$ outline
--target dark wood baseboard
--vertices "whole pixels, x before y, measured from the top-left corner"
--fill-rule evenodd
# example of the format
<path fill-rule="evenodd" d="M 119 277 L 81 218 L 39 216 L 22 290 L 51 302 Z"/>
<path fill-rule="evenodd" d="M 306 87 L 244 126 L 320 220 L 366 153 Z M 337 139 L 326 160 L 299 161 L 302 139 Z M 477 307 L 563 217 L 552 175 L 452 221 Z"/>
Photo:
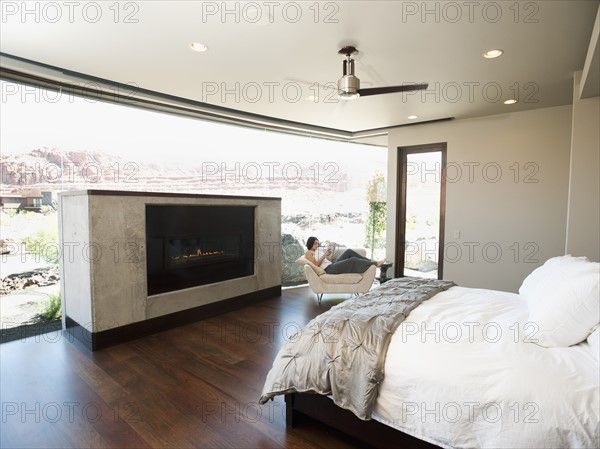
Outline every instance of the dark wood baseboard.
<path fill-rule="evenodd" d="M 350 411 L 339 407 L 329 398 L 323 395 L 306 393 L 285 394 L 286 410 L 286 425 L 293 427 L 301 425 L 302 419 L 308 417 L 323 423 L 357 439 L 373 448 L 382 449 L 404 447 L 414 449 L 433 449 L 438 447 L 374 420 L 365 421 L 360 419 Z"/>
<path fill-rule="evenodd" d="M 67 333 L 76 339 L 91 351 L 95 351 L 153 334 L 228 312 L 269 299 L 281 296 L 281 285 L 269 288 L 185 310 L 162 316 L 98 332 L 92 332 L 84 326 L 67 316 L 66 321 Z"/>

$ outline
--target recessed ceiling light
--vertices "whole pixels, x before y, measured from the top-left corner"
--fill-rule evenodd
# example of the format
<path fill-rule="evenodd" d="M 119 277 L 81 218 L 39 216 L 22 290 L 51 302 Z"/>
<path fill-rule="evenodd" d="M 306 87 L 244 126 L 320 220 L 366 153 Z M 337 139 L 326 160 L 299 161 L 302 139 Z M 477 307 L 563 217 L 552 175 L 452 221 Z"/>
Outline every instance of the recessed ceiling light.
<path fill-rule="evenodd" d="M 200 42 L 194 42 L 190 44 L 190 48 L 195 51 L 200 52 L 204 52 L 208 50 L 208 46 Z"/>
<path fill-rule="evenodd" d="M 413 120 L 418 118 L 418 116 L 416 115 L 411 115 L 407 117 L 408 119 Z"/>
<path fill-rule="evenodd" d="M 497 49 L 492 49 L 483 53 L 483 57 L 486 58 L 490 59 L 499 57 L 500 56 L 503 54 L 503 50 Z"/>
<path fill-rule="evenodd" d="M 515 99 L 510 99 L 505 101 L 504 100 L 504 104 L 509 105 L 517 103 L 517 100 Z"/>

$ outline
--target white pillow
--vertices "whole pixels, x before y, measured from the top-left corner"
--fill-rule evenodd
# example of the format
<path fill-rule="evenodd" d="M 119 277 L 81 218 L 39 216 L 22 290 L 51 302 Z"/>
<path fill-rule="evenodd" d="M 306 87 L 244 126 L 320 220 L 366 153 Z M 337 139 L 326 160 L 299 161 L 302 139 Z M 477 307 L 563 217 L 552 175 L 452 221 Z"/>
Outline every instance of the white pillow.
<path fill-rule="evenodd" d="M 325 270 L 309 261 L 304 255 L 296 259 L 296 263 L 302 265 L 309 265 L 315 272 L 319 276 L 325 273 Z"/>
<path fill-rule="evenodd" d="M 597 361 L 600 361 L 600 328 L 596 328 L 596 330 L 589 335 L 587 339 L 587 341 L 589 345 L 593 355 Z"/>
<path fill-rule="evenodd" d="M 600 321 L 600 301 L 599 294 L 600 264 L 591 262 L 584 257 L 574 257 L 567 255 L 550 259 L 542 266 L 533 271 L 523 282 L 519 290 L 519 294 L 524 297 L 527 302 L 529 310 L 529 321 L 537 324 L 539 330 L 534 336 L 542 347 L 565 347 L 577 344 L 586 339 L 590 333 L 591 329 Z"/>

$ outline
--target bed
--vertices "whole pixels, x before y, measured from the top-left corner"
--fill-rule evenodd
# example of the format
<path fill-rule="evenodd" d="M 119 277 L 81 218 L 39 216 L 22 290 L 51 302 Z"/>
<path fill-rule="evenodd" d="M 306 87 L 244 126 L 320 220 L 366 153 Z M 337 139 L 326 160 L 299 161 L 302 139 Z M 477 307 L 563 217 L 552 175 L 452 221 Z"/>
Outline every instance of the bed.
<path fill-rule="evenodd" d="M 401 440 L 409 447 L 481 448 L 572 447 L 600 447 L 598 338 L 600 265 L 583 258 L 564 256 L 551 259 L 526 278 L 518 294 L 457 286 L 452 283 L 405 278 L 395 279 L 357 298 L 338 305 L 313 320 L 281 348 L 267 377 L 260 402 L 264 403 L 278 394 L 286 395 L 287 423 L 294 424 L 298 414 L 311 416 L 342 429 L 376 447 L 396 447 Z M 413 290 L 427 290 L 432 290 L 419 300 Z"/>

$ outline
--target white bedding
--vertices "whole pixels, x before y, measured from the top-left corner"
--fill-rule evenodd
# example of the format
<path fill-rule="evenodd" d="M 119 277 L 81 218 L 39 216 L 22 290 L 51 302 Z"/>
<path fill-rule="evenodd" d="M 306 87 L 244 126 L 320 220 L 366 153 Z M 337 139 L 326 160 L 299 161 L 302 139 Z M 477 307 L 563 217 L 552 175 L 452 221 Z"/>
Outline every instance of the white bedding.
<path fill-rule="evenodd" d="M 425 302 L 412 312 L 396 331 L 389 346 L 385 367 L 385 372 L 373 418 L 399 430 L 443 447 L 472 448 L 556 448 L 577 447 L 596 448 L 600 446 L 599 387 L 599 367 L 587 342 L 564 348 L 546 348 L 527 341 L 535 338 L 535 324 L 527 324 L 528 311 L 526 302 L 516 294 L 487 290 L 454 287 Z"/>

